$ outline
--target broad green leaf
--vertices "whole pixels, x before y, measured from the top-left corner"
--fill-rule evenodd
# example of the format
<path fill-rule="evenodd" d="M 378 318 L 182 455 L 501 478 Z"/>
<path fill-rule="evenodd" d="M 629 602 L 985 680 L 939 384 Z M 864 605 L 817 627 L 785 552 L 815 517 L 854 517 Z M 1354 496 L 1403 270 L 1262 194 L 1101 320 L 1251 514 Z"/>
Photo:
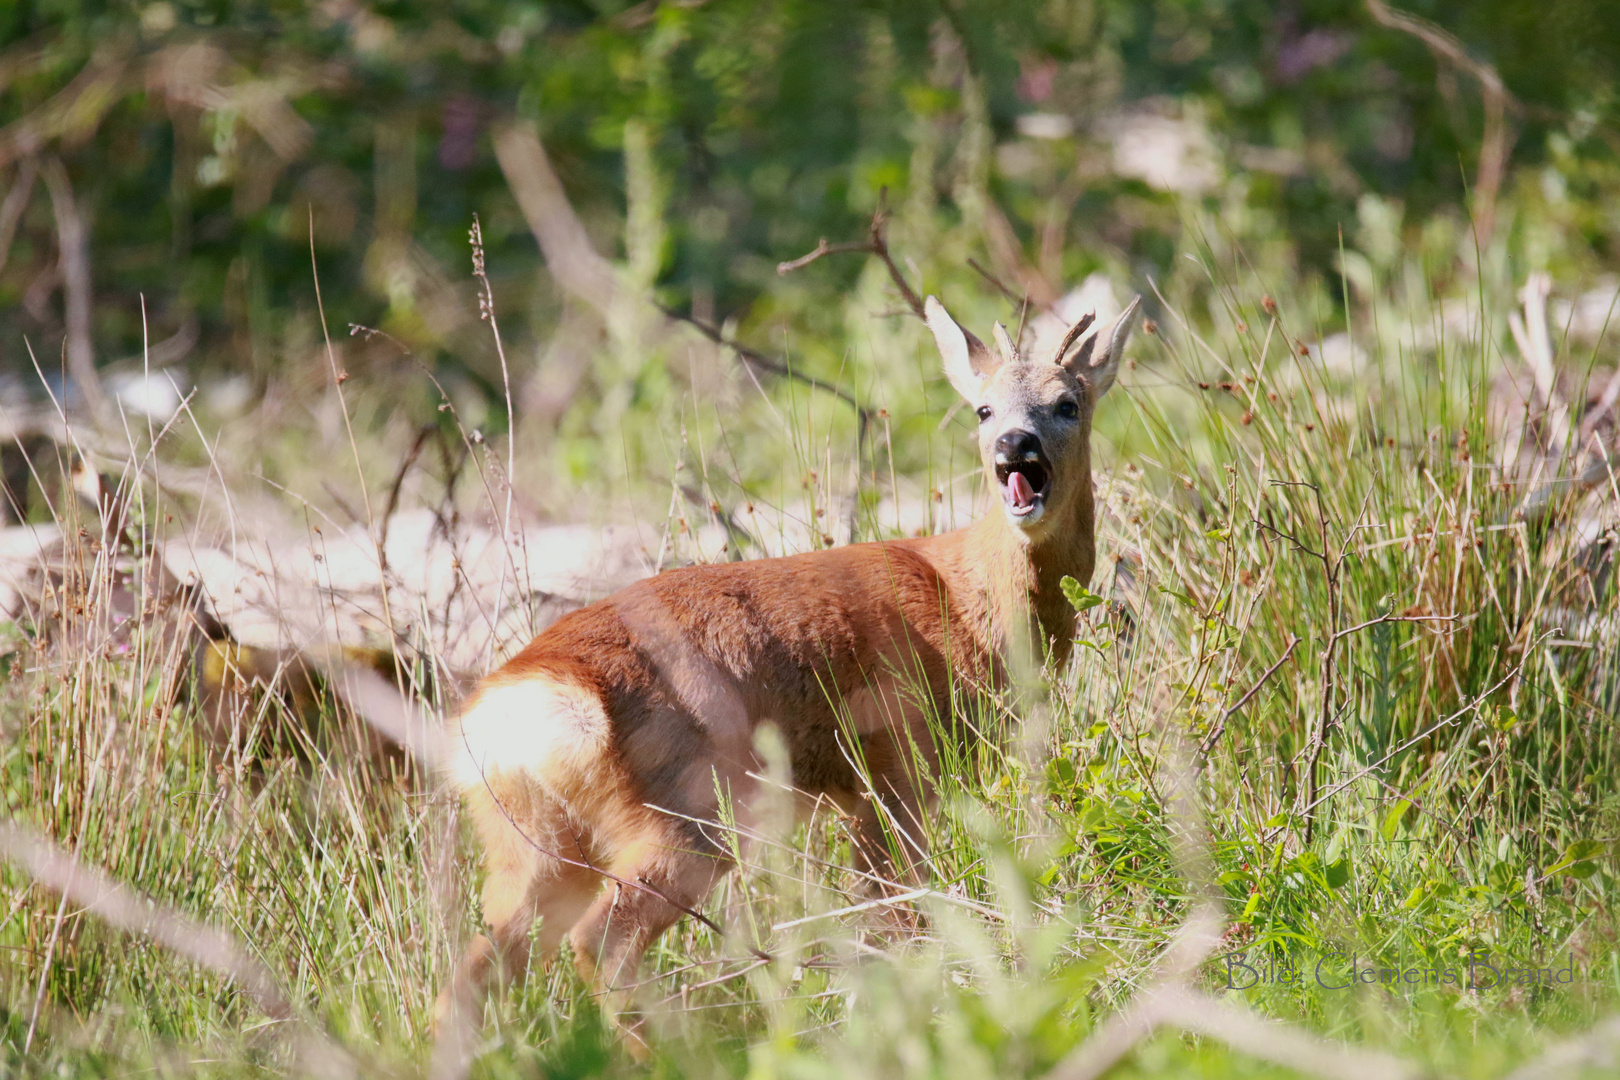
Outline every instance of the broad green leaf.
<path fill-rule="evenodd" d="M 1064 576 L 1061 580 L 1060 585 L 1065 597 L 1078 613 L 1098 606 L 1104 603 L 1104 598 L 1094 593 L 1070 576 Z"/>
<path fill-rule="evenodd" d="M 1586 839 L 1576 841 L 1569 845 L 1556 863 L 1545 872 L 1549 876 L 1560 874 L 1582 879 L 1591 876 L 1599 868 L 1596 859 L 1603 851 L 1603 844 L 1596 840 Z"/>
<path fill-rule="evenodd" d="M 1336 890 L 1344 886 L 1350 880 L 1351 864 L 1347 856 L 1325 864 L 1323 877 L 1329 887 Z"/>

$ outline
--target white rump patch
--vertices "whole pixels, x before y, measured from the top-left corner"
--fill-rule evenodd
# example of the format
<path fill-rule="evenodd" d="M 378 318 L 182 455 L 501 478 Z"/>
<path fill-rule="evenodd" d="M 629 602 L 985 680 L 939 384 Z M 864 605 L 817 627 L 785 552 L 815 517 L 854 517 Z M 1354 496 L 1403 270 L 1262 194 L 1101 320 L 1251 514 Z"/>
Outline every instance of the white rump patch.
<path fill-rule="evenodd" d="M 452 779 L 464 790 L 479 788 L 502 773 L 523 772 L 548 789 L 565 782 L 569 774 L 585 770 L 604 753 L 609 741 L 609 719 L 598 697 L 586 689 L 537 677 L 489 687 L 464 711 L 451 735 Z"/>

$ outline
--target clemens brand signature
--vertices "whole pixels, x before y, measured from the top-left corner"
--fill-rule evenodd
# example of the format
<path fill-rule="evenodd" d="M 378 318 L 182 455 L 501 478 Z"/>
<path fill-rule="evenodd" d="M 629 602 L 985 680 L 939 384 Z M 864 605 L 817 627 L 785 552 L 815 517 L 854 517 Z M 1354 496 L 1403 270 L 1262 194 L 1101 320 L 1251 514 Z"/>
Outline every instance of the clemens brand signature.
<path fill-rule="evenodd" d="M 1327 990 L 1346 989 L 1359 985 L 1381 985 L 1387 987 L 1453 986 L 1484 990 L 1494 986 L 1570 985 L 1576 980 L 1573 952 L 1548 964 L 1534 964 L 1506 956 L 1487 953 L 1475 954 L 1454 964 L 1385 964 L 1362 960 L 1357 953 L 1330 953 L 1305 963 L 1286 956 L 1252 956 L 1240 951 L 1217 958 L 1219 976 L 1224 978 L 1223 989 L 1240 990 L 1262 985 L 1291 986 L 1313 985 Z"/>

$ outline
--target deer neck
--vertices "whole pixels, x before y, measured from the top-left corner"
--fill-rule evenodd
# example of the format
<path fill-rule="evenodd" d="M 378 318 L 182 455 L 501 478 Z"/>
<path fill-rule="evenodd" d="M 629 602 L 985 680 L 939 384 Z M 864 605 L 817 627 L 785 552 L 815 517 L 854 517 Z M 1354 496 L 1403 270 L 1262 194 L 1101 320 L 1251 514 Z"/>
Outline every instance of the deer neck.
<path fill-rule="evenodd" d="M 1038 659 L 1048 646 L 1059 665 L 1067 660 L 1074 638 L 1075 612 L 1062 591 L 1061 580 L 1067 576 L 1089 586 L 1095 558 L 1094 534 L 1095 516 L 1090 470 L 1084 469 L 1080 489 L 1062 517 L 1036 542 L 1009 524 L 995 508 L 966 530 L 966 569 L 974 596 L 981 601 L 986 641 L 998 652 L 1031 647 Z"/>

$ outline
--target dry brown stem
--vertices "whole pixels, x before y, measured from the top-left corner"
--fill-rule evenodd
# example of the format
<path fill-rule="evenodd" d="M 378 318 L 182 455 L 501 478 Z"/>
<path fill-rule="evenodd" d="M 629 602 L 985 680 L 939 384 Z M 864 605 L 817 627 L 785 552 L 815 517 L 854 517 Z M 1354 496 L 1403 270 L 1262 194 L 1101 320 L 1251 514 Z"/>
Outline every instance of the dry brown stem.
<path fill-rule="evenodd" d="M 1290 659 L 1301 640 L 1297 635 L 1291 634 L 1289 641 L 1283 653 L 1256 681 L 1237 701 L 1225 710 L 1200 745 L 1197 756 L 1200 762 L 1206 759 L 1223 734 L 1226 725 L 1230 718 L 1243 709 L 1273 675 Z"/>

